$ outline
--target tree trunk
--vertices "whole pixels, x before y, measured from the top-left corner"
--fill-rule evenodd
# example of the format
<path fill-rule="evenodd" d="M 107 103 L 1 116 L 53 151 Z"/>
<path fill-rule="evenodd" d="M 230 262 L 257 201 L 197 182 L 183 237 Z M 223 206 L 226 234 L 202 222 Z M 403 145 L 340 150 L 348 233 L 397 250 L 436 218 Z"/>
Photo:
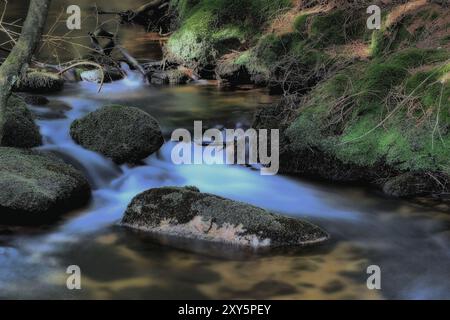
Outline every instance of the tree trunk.
<path fill-rule="evenodd" d="M 23 26 L 21 36 L 6 59 L 0 67 L 0 146 L 3 136 L 3 130 L 5 122 L 5 112 L 7 107 L 7 103 L 14 85 L 17 80 L 25 73 L 33 54 L 40 39 L 47 17 L 51 0 L 31 0 L 29 6 L 28 13 Z"/>

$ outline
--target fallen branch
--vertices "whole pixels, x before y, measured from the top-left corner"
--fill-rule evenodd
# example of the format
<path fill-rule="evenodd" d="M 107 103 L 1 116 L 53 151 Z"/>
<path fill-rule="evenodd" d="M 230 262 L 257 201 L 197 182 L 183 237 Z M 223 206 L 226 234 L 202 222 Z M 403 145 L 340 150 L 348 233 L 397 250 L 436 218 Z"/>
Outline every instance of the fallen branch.
<path fill-rule="evenodd" d="M 168 10 L 169 4 L 169 0 L 154 0 L 134 10 L 129 10 L 117 12 L 99 10 L 96 12 L 100 15 L 117 15 L 120 17 L 121 23 L 125 23 L 130 24 L 135 23 L 147 27 L 147 28 L 151 25 L 156 28 L 158 23 L 161 19 L 161 17 L 165 18 Z"/>
<path fill-rule="evenodd" d="M 81 65 L 89 65 L 94 66 L 100 70 L 101 76 L 101 80 L 98 92 L 100 92 L 103 86 L 105 77 L 105 72 L 104 74 L 103 67 L 99 64 L 94 62 L 86 61 L 80 61 L 69 66 L 60 71 L 58 74 L 61 75 L 71 69 Z"/>
<path fill-rule="evenodd" d="M 144 78 L 144 80 L 148 79 L 146 78 L 147 74 L 141 64 L 124 48 L 120 46 L 116 46 L 116 49 L 121 53 L 125 60 L 142 74 Z"/>

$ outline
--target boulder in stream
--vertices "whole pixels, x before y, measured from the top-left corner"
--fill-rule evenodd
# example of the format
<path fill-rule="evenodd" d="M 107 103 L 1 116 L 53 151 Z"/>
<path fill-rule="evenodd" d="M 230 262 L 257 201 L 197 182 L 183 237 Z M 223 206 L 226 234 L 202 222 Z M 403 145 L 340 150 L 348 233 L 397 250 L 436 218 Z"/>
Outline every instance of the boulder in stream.
<path fill-rule="evenodd" d="M 151 74 L 150 81 L 152 84 L 157 85 L 165 85 L 169 84 L 174 85 L 180 85 L 188 83 L 191 79 L 187 73 L 187 72 L 182 70 L 176 69 L 172 69 L 174 70 L 168 70 L 162 71 L 164 70 L 157 71 Z"/>
<path fill-rule="evenodd" d="M 295 218 L 287 217 L 275 214 L 254 206 L 220 197 L 212 194 L 202 193 L 195 187 L 162 187 L 148 190 L 136 196 L 129 205 L 121 222 L 125 226 L 150 232 L 245 246 L 253 247 L 301 246 L 319 243 L 328 239 L 328 234 L 318 227 L 308 222 Z"/>
<path fill-rule="evenodd" d="M 17 82 L 14 88 L 15 91 L 24 92 L 40 93 L 44 93 L 57 92 L 62 90 L 64 85 L 64 79 L 57 74 L 48 72 L 36 71 L 30 71 L 21 79 Z"/>
<path fill-rule="evenodd" d="M 8 102 L 5 114 L 5 120 L 3 136 L 0 146 L 23 148 L 30 148 L 38 146 L 42 144 L 42 138 L 38 127 L 35 123 L 33 114 L 27 107 L 25 103 L 22 99 L 15 96 L 11 96 L 8 101 Z"/>
<path fill-rule="evenodd" d="M 447 176 L 441 173 L 421 172 L 406 172 L 390 179 L 384 184 L 383 189 L 384 193 L 393 197 L 410 198 L 429 195 L 446 193 L 450 184 L 450 177 Z"/>
<path fill-rule="evenodd" d="M 73 122 L 70 129 L 70 133 L 75 142 L 90 150 L 100 153 L 110 158 L 118 164 L 129 163 L 136 163 L 152 154 L 160 149 L 164 142 L 161 130 L 157 121 L 147 113 L 137 108 L 115 105 L 103 107 Z"/>
<path fill-rule="evenodd" d="M 90 197 L 90 185 L 80 172 L 56 157 L 35 151 L 5 147 L 0 147 L 0 224 L 30 225 L 47 223 L 66 211 L 80 207 L 86 204 Z"/>

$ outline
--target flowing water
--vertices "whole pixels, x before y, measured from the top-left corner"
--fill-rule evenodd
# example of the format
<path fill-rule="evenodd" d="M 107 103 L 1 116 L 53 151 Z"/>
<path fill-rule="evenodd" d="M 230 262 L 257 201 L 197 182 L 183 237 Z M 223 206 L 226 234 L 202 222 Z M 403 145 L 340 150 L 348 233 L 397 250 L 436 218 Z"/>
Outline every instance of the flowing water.
<path fill-rule="evenodd" d="M 100 155 L 86 150 L 75 144 L 69 136 L 69 126 L 72 121 L 106 104 L 116 103 L 139 107 L 153 115 L 160 123 L 167 139 L 174 128 L 192 128 L 194 120 L 203 120 L 205 126 L 223 128 L 247 127 L 256 108 L 273 101 L 262 90 L 222 91 L 207 82 L 184 86 L 157 88 L 142 83 L 138 75 L 130 71 L 128 78 L 104 86 L 99 94 L 97 85 L 85 83 L 68 83 L 63 92 L 49 97 L 50 107 L 30 107 L 39 118 L 38 123 L 45 140 L 41 150 L 55 153 L 84 172 L 93 186 L 93 199 L 87 207 L 66 215 L 55 225 L 39 228 L 0 228 L 0 298 L 65 298 L 69 299 L 92 298 L 177 298 L 182 299 L 205 298 L 284 298 L 295 299 L 330 298 L 376 299 L 391 298 L 411 299 L 428 298 L 450 298 L 450 214 L 434 209 L 427 209 L 410 203 L 386 198 L 360 187 L 350 187 L 322 184 L 281 175 L 261 176 L 258 170 L 242 166 L 198 165 L 175 166 L 170 159 L 172 143 L 167 141 L 160 151 L 144 160 L 141 166 L 118 166 Z M 195 185 L 203 191 L 246 202 L 280 213 L 308 219 L 326 229 L 331 234 L 331 240 L 322 246 L 264 251 L 245 250 L 230 246 L 195 241 L 152 236 L 122 228 L 118 224 L 127 205 L 134 196 L 147 189 L 167 185 Z M 69 291 L 66 287 L 68 265 L 79 265 L 82 273 L 82 290 Z M 381 269 L 381 290 L 369 290 L 366 285 L 368 265 L 378 265 Z"/>
<path fill-rule="evenodd" d="M 50 96 L 50 107 L 30 107 L 39 117 L 38 123 L 45 140 L 42 150 L 56 153 L 83 171 L 93 186 L 93 199 L 88 207 L 68 215 L 55 225 L 37 229 L 7 229 L 2 231 L 0 241 L 0 297 L 15 298 L 327 298 L 450 298 L 450 220 L 448 214 L 425 209 L 408 203 L 388 199 L 360 188 L 324 185 L 284 176 L 261 176 L 258 170 L 236 165 L 173 165 L 170 158 L 172 143 L 167 141 L 160 151 L 146 159 L 141 166 L 118 166 L 98 154 L 86 150 L 75 144 L 68 135 L 71 121 L 105 104 L 118 103 L 139 107 L 155 116 L 159 120 L 167 138 L 173 128 L 192 127 L 193 120 L 203 119 L 211 127 L 247 127 L 255 108 L 271 102 L 272 98 L 259 90 L 224 92 L 205 82 L 186 86 L 157 88 L 142 83 L 138 75 L 129 72 L 129 78 L 106 85 L 99 94 L 96 85 L 87 83 L 69 84 L 61 94 Z M 128 203 L 137 194 L 147 189 L 168 185 L 195 185 L 203 191 L 250 203 L 280 213 L 309 219 L 329 231 L 332 240 L 319 247 L 265 251 L 244 250 L 231 246 L 151 236 L 121 228 L 118 224 Z M 77 264 L 82 270 L 82 290 L 69 291 L 66 287 L 66 267 Z M 380 265 L 382 289 L 373 291 L 366 287 L 368 265 Z M 66 105 L 67 111 L 55 118 L 54 105 Z"/>

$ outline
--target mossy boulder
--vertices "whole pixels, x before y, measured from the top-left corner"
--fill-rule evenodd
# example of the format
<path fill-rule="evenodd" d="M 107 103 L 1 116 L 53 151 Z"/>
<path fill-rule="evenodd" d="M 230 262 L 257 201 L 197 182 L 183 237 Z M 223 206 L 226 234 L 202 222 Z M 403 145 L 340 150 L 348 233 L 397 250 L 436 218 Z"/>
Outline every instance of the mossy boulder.
<path fill-rule="evenodd" d="M 167 71 L 168 78 L 169 80 L 169 84 L 174 85 L 180 85 L 188 83 L 191 80 L 187 73 L 185 71 L 176 69 L 171 70 Z"/>
<path fill-rule="evenodd" d="M 238 245 L 255 247 L 262 246 L 300 246 L 320 243 L 328 239 L 328 234 L 315 225 L 299 219 L 287 217 L 275 214 L 254 206 L 220 197 L 212 194 L 202 193 L 195 187 L 162 187 L 148 190 L 135 197 L 129 205 L 122 220 L 122 225 L 150 232 Z"/>
<path fill-rule="evenodd" d="M 396 197 L 409 198 L 433 194 L 440 194 L 446 191 L 450 183 L 450 178 L 446 175 L 421 172 L 407 172 L 390 179 L 384 184 L 383 189 L 384 193 L 391 196 Z"/>
<path fill-rule="evenodd" d="M 165 48 L 166 58 L 170 60 L 184 65 L 197 71 L 215 65 L 217 59 L 233 50 L 238 50 L 248 42 L 259 37 L 261 30 L 265 27 L 267 22 L 284 9 L 289 8 L 292 4 L 290 0 L 231 0 L 227 1 L 217 0 L 202 0 L 196 1 L 172 0 L 171 4 L 178 17 L 179 28 L 170 37 Z"/>
<path fill-rule="evenodd" d="M 85 205 L 90 197 L 90 186 L 82 174 L 71 166 L 52 156 L 35 151 L 4 147 L 0 147 L 0 224 L 8 224 L 25 225 L 46 223 L 56 218 L 61 214 L 68 211 Z"/>
<path fill-rule="evenodd" d="M 35 124 L 33 115 L 22 99 L 11 95 L 9 99 L 5 114 L 5 120 L 3 136 L 0 145 L 2 146 L 22 148 L 30 148 L 38 146 L 42 144 L 42 138 L 40 134 L 38 126 Z"/>
<path fill-rule="evenodd" d="M 160 149 L 164 141 L 158 122 L 151 116 L 138 108 L 115 105 L 103 107 L 73 122 L 70 129 L 70 133 L 75 142 L 90 150 L 100 153 L 110 158 L 115 162 L 119 164 L 128 163 L 135 163 L 147 157 Z"/>
<path fill-rule="evenodd" d="M 250 73 L 247 69 L 245 65 L 242 65 L 235 62 L 234 59 L 225 60 L 219 61 L 215 70 L 217 80 L 219 80 L 221 86 L 229 87 L 233 87 L 241 85 L 249 84 L 253 83 Z"/>
<path fill-rule="evenodd" d="M 150 78 L 150 82 L 155 85 L 165 85 L 169 84 L 174 85 L 180 85 L 188 83 L 190 81 L 190 77 L 183 70 L 173 69 L 171 70 L 160 70 L 155 72 L 151 74 Z"/>
<path fill-rule="evenodd" d="M 29 72 L 22 78 L 16 83 L 14 90 L 20 92 L 45 93 L 57 92 L 63 90 L 64 82 L 63 78 L 56 74 L 48 72 L 36 71 Z"/>

